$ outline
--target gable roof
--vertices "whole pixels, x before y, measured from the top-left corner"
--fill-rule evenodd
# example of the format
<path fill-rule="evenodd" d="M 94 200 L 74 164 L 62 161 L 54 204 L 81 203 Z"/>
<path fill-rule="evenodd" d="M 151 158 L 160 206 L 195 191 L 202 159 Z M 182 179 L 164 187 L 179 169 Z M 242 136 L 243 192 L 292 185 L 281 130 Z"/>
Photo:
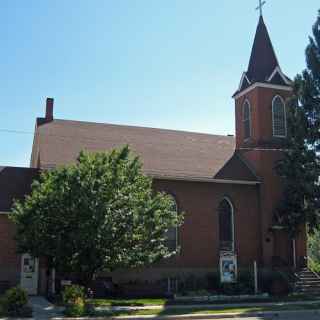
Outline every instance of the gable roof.
<path fill-rule="evenodd" d="M 89 152 L 106 151 L 128 144 L 135 153 L 140 156 L 143 163 L 143 169 L 145 173 L 156 177 L 174 177 L 184 179 L 212 179 L 215 175 L 232 156 L 235 149 L 235 141 L 234 137 L 151 128 L 95 123 L 56 119 L 36 127 L 35 144 L 33 150 L 33 159 L 37 155 L 33 162 L 33 167 L 38 164 L 40 168 L 50 168 L 56 166 L 68 164 L 75 162 L 81 149 Z"/>
<path fill-rule="evenodd" d="M 21 200 L 30 193 L 33 180 L 37 178 L 39 174 L 39 170 L 31 168 L 12 167 L 0 166 L 0 212 L 10 212 L 14 200 Z"/>
<path fill-rule="evenodd" d="M 249 165 L 245 159 L 237 152 L 236 151 L 233 155 L 222 168 L 215 176 L 214 178 L 217 179 L 231 180 L 248 181 L 258 181 L 260 180 L 254 171 Z"/>

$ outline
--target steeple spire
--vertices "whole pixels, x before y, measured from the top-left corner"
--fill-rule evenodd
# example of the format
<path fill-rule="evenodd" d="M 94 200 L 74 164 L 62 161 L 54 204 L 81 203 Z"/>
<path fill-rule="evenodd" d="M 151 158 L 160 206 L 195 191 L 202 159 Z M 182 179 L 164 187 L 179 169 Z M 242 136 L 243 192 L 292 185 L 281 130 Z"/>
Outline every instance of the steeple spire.
<path fill-rule="evenodd" d="M 241 92 L 256 83 L 260 83 L 278 85 L 291 86 L 292 84 L 291 80 L 283 73 L 278 62 L 269 34 L 262 15 L 262 7 L 265 2 L 260 0 L 259 3 L 260 14 L 250 58 L 247 71 L 243 73 L 238 89 L 234 95 L 234 97 Z"/>
<path fill-rule="evenodd" d="M 255 37 L 248 68 L 247 76 L 251 83 L 254 82 L 265 82 L 275 69 L 276 67 L 280 67 L 271 41 L 269 35 L 268 31 L 264 22 L 263 16 L 261 14 L 257 28 Z"/>

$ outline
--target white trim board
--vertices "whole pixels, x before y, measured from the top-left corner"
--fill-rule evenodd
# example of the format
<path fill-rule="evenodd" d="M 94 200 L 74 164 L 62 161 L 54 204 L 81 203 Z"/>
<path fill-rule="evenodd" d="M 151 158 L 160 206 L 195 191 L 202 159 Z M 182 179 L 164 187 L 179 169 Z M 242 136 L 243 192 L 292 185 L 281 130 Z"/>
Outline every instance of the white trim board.
<path fill-rule="evenodd" d="M 232 230 L 232 252 L 235 252 L 235 226 L 234 211 L 234 207 L 232 202 L 230 198 L 228 197 L 224 197 L 223 200 L 227 201 L 231 209 L 231 214 Z"/>
<path fill-rule="evenodd" d="M 251 105 L 249 99 L 245 99 L 245 100 L 242 106 L 242 124 L 244 128 L 244 136 L 245 134 L 245 124 L 247 120 L 249 123 L 249 135 L 248 137 L 244 137 L 244 141 L 247 141 L 251 138 L 252 134 L 252 130 L 251 113 Z M 244 119 L 244 108 L 246 104 L 248 105 L 249 111 L 248 119 Z"/>
<path fill-rule="evenodd" d="M 291 82 L 287 79 L 282 71 L 278 65 L 274 70 L 270 76 L 267 81 L 270 82 L 271 82 L 271 81 L 276 74 L 278 73 L 282 79 L 287 85 L 291 85 Z"/>
<path fill-rule="evenodd" d="M 7 215 L 11 213 L 8 211 L 0 211 L 0 215 Z"/>
<path fill-rule="evenodd" d="M 279 148 L 281 149 L 273 148 L 260 148 L 250 147 L 252 148 L 248 147 L 240 147 L 239 150 L 254 151 L 270 151 L 281 152 L 289 150 L 287 149 Z"/>
<path fill-rule="evenodd" d="M 245 78 L 250 86 L 251 84 L 251 83 L 246 74 L 246 72 L 243 72 L 240 82 L 238 89 L 239 90 L 241 90 L 243 83 L 243 82 Z"/>
<path fill-rule="evenodd" d="M 241 97 L 257 87 L 282 90 L 291 92 L 293 89 L 293 88 L 289 86 L 277 85 L 265 83 L 258 82 L 253 84 L 243 91 L 232 97 L 235 99 L 237 99 Z"/>

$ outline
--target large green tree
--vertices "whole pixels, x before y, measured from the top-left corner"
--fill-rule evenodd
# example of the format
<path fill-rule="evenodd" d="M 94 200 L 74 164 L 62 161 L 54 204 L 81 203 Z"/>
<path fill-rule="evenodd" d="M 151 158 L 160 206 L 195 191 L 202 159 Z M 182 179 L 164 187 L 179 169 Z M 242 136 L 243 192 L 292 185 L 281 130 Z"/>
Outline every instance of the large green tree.
<path fill-rule="evenodd" d="M 307 224 L 310 232 L 320 228 L 319 196 L 320 192 L 319 184 L 320 168 L 319 156 L 320 148 L 320 11 L 317 20 L 313 27 L 313 36 L 309 38 L 309 43 L 306 49 L 306 59 L 307 67 L 302 73 L 295 78 L 294 85 L 294 95 L 287 105 L 288 117 L 287 121 L 288 133 L 288 142 L 283 160 L 279 162 L 278 169 L 279 175 L 284 178 L 284 197 L 277 210 L 275 217 L 277 222 L 288 228 L 291 235 L 295 236 L 303 224 Z"/>
<path fill-rule="evenodd" d="M 176 213 L 172 197 L 163 193 L 155 192 L 152 188 L 152 179 L 142 173 L 142 166 L 139 158 L 132 155 L 128 147 L 106 153 L 100 153 L 90 154 L 82 152 L 75 164 L 43 172 L 39 180 L 33 184 L 31 194 L 22 202 L 16 202 L 11 216 L 17 227 L 17 233 L 16 237 L 19 251 L 29 253 L 36 257 L 46 257 L 51 266 L 64 273 L 72 272 L 78 274 L 83 283 L 88 283 L 98 271 L 135 267 L 156 262 L 173 254 L 166 246 L 166 231 L 181 224 L 182 216 Z"/>

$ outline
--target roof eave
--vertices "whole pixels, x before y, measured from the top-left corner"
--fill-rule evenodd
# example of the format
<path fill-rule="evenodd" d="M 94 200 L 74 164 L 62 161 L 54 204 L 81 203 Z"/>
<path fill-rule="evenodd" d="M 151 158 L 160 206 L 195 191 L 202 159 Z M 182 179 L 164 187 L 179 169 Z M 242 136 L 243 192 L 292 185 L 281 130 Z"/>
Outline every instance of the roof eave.
<path fill-rule="evenodd" d="M 257 87 L 266 88 L 283 90 L 287 91 L 291 91 L 293 90 L 292 86 L 288 85 L 279 85 L 273 84 L 266 82 L 256 82 L 254 83 L 253 83 L 247 88 L 241 91 L 237 91 L 233 94 L 232 98 L 236 99 L 251 91 L 252 90 Z"/>
<path fill-rule="evenodd" d="M 181 181 L 194 182 L 218 183 L 216 184 L 231 184 L 252 185 L 256 185 L 261 184 L 261 181 L 256 181 L 236 180 L 218 179 L 206 177 L 195 177 L 175 176 L 165 175 L 153 174 L 146 174 L 154 179 L 163 180 Z"/>

